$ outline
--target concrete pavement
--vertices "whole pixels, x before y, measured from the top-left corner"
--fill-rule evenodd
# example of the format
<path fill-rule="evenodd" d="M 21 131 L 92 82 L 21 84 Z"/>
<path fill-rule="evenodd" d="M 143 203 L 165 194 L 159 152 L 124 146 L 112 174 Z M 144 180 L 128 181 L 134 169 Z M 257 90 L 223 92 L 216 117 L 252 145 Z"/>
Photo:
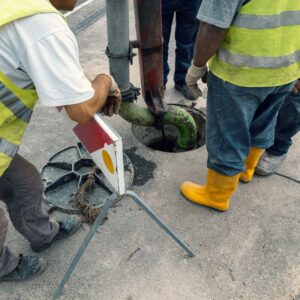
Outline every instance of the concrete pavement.
<path fill-rule="evenodd" d="M 207 153 L 205 147 L 187 153 L 173 154 L 150 150 L 138 142 L 132 134 L 131 126 L 119 117 L 115 116 L 109 120 L 124 139 L 124 147 L 135 165 L 137 180 L 133 188 L 190 246 L 196 254 L 195 258 L 187 258 L 181 249 L 160 230 L 130 199 L 125 199 L 109 212 L 109 220 L 99 230 L 82 259 L 75 273 L 69 282 L 62 299 L 143 300 L 223 300 L 227 299 L 268 300 L 300 300 L 300 185 L 276 175 L 268 178 L 256 177 L 249 185 L 241 184 L 231 203 L 231 208 L 228 212 L 222 213 L 188 203 L 179 193 L 180 184 L 187 179 L 204 183 L 206 176 L 206 161 Z M 21 148 L 21 153 L 40 168 L 45 164 L 51 155 L 64 148 L 77 142 L 70 130 L 71 124 L 53 109 L 46 108 L 38 105 Z M 48 260 L 49 266 L 45 273 L 33 281 L 21 283 L 0 283 L 0 300 L 50 299 L 49 294 L 59 282 L 72 257 L 88 230 L 88 226 L 84 225 L 85 229 L 63 243 L 58 243 L 40 255 Z M 104 17 L 77 36 L 81 54 L 81 62 L 89 78 L 93 78 L 97 73 L 108 71 L 107 59 L 104 53 L 106 46 L 106 25 Z M 300 180 L 300 135 L 294 139 L 294 144 L 280 172 Z M 10 225 L 7 243 L 16 253 L 32 254 L 29 245 Z M 173 88 L 171 75 L 165 98 L 170 102 L 182 101 L 181 96 Z M 131 72 L 133 84 L 139 86 L 139 71 L 136 57 Z M 103 1 L 97 0 L 89 7 L 85 8 L 85 13 L 103 6 Z M 174 42 L 171 46 L 170 64 L 174 66 Z M 205 106 L 205 99 L 199 99 L 198 106 Z M 77 22 L 83 16 L 74 16 L 73 22 Z M 131 23 L 131 32 L 134 39 L 134 22 Z"/>

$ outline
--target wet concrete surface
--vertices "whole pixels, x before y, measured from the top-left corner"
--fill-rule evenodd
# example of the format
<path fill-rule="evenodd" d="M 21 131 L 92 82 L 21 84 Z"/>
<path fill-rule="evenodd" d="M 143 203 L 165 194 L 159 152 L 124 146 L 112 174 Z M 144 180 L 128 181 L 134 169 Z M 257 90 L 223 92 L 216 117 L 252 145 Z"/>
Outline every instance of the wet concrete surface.
<path fill-rule="evenodd" d="M 286 300 L 299 299 L 300 291 L 300 185 L 275 175 L 269 178 L 255 177 L 249 185 L 241 184 L 231 202 L 230 211 L 223 213 L 197 206 L 184 200 L 179 191 L 180 184 L 186 180 L 204 183 L 206 176 L 206 165 L 207 153 L 205 147 L 186 153 L 173 154 L 150 150 L 136 140 L 129 124 L 117 115 L 109 120 L 124 139 L 124 146 L 135 165 L 137 177 L 133 189 L 138 194 L 188 243 L 197 256 L 191 259 L 171 240 L 129 199 L 125 198 L 109 211 L 109 220 L 99 229 L 68 284 L 61 299 L 146 300 L 209 300 L 239 299 L 256 300 Z M 20 152 L 40 169 L 54 153 L 78 141 L 71 131 L 72 124 L 54 110 L 37 105 Z M 49 266 L 45 273 L 33 281 L 21 283 L 0 283 L 0 300 L 15 300 L 50 299 L 50 294 L 59 282 L 71 259 L 87 232 L 89 226 L 85 225 L 83 229 L 67 240 L 52 247 L 39 255 L 47 259 Z M 109 71 L 105 53 L 106 39 L 105 17 L 77 36 L 81 53 L 80 59 L 89 78 L 93 78 L 97 73 Z M 281 168 L 281 172 L 300 180 L 300 136 L 296 135 L 288 157 Z M 32 254 L 28 243 L 13 228 L 10 223 L 7 243 L 15 253 Z M 174 89 L 170 75 L 166 95 L 169 102 L 185 102 Z M 137 58 L 131 69 L 132 81 L 135 85 L 140 86 Z M 174 42 L 170 47 L 170 66 L 174 67 Z M 91 9 L 102 6 L 103 2 L 96 0 Z M 200 99 L 197 106 L 205 106 L 205 99 Z M 134 39 L 134 22 L 131 22 L 131 32 Z M 131 7 L 131 20 L 133 15 Z"/>

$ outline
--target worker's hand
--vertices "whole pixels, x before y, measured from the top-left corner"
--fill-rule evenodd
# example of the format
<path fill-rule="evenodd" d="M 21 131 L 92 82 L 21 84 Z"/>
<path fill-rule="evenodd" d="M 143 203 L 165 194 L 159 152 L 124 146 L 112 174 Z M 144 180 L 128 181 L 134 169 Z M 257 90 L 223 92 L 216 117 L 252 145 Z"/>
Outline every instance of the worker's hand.
<path fill-rule="evenodd" d="M 119 111 L 121 106 L 122 98 L 121 93 L 119 89 L 117 84 L 112 76 L 109 75 L 111 80 L 111 86 L 108 95 L 106 103 L 103 108 L 103 113 L 108 116 L 112 116 L 114 114 L 118 114 Z"/>
<path fill-rule="evenodd" d="M 103 113 L 108 116 L 112 116 L 114 114 L 118 114 L 119 111 L 121 107 L 122 99 L 121 93 L 119 89 L 118 89 L 116 90 L 115 90 L 114 94 L 110 96 L 108 96 L 106 103 L 103 109 Z"/>
<path fill-rule="evenodd" d="M 298 94 L 300 90 L 300 79 L 298 79 L 292 91 L 293 94 Z"/>
<path fill-rule="evenodd" d="M 189 68 L 185 78 L 186 84 L 188 87 L 197 85 L 197 83 L 201 78 L 203 82 L 206 83 L 207 68 L 206 66 L 200 67 L 198 67 L 194 66 L 193 61 L 191 65 Z"/>
<path fill-rule="evenodd" d="M 202 67 L 198 67 L 194 66 L 193 61 L 186 75 L 185 81 L 188 88 L 192 95 L 193 94 L 197 98 L 203 95 L 197 84 L 198 80 L 202 79 L 203 83 L 206 83 L 207 69 L 207 67 L 206 66 Z"/>

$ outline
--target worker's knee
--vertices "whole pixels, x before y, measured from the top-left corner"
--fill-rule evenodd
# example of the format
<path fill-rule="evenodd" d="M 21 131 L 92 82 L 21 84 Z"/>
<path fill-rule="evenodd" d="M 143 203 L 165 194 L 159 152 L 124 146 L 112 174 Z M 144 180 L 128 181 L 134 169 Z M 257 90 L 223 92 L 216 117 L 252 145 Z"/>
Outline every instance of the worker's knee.
<path fill-rule="evenodd" d="M 19 155 L 16 155 L 12 162 L 10 167 L 4 175 L 22 194 L 27 193 L 41 193 L 43 188 L 42 183 L 41 176 L 36 167 L 28 161 Z"/>
<path fill-rule="evenodd" d="M 19 155 L 17 155 L 14 160 L 16 165 L 16 169 L 18 170 L 22 169 L 23 175 L 25 174 L 27 177 L 35 179 L 36 178 L 40 178 L 40 175 L 36 167 L 31 163 Z"/>

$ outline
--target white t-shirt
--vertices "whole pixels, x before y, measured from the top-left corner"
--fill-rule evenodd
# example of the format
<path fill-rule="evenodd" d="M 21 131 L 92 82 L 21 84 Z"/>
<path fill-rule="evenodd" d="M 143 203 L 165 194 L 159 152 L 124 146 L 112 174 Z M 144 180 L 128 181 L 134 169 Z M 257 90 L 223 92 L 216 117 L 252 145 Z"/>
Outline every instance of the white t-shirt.
<path fill-rule="evenodd" d="M 94 94 L 94 90 L 85 75 L 79 62 L 79 54 L 77 42 L 74 35 L 71 31 L 62 17 L 54 13 L 48 13 L 46 14 L 40 14 L 17 20 L 0 28 L 0 70 L 13 82 L 18 86 L 22 88 L 28 88 L 34 85 L 38 93 L 40 102 L 46 106 L 61 106 L 79 103 L 83 102 L 91 98 Z"/>

